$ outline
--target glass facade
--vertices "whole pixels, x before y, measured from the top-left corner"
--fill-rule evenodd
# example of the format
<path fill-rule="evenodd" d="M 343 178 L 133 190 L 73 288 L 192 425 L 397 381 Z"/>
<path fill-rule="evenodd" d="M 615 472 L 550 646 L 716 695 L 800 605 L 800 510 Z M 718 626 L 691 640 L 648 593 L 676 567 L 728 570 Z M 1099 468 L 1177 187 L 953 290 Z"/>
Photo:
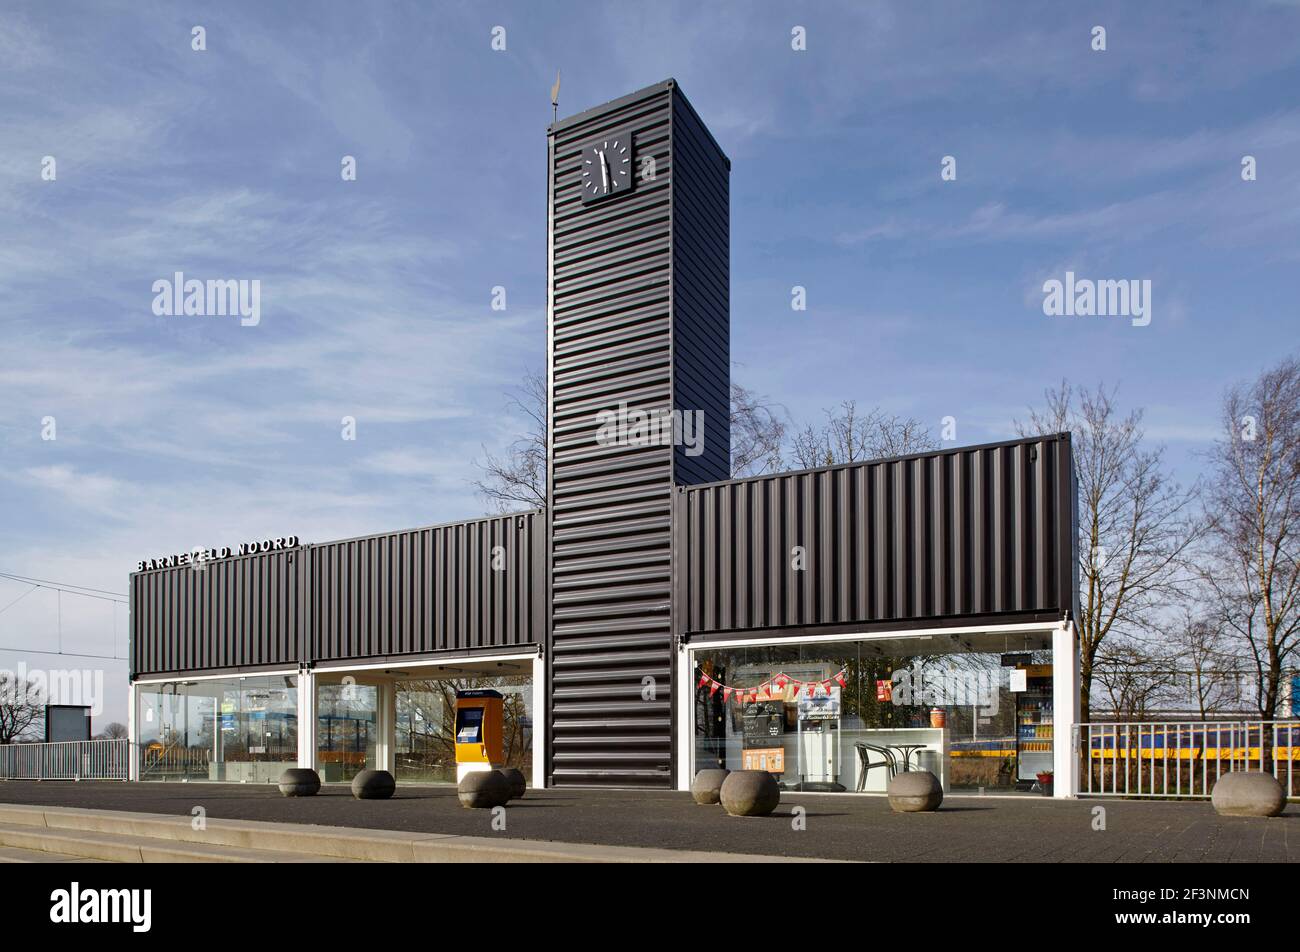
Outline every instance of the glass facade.
<path fill-rule="evenodd" d="M 378 768 L 377 743 L 379 739 L 376 729 L 379 690 L 376 686 L 357 683 L 349 678 L 337 683 L 318 683 L 316 693 L 317 735 L 316 767 L 323 783 L 350 781 L 362 770 Z"/>
<path fill-rule="evenodd" d="M 460 677 L 379 677 L 365 673 L 322 673 L 315 678 L 316 734 L 315 766 L 324 783 L 349 783 L 362 769 L 382 767 L 381 704 L 391 703 L 394 774 L 400 782 L 456 783 L 454 728 L 457 690 L 492 689 L 503 695 L 503 766 L 520 768 L 531 783 L 533 736 L 533 678 L 523 674 L 477 675 L 470 669 Z M 252 782 L 276 782 L 285 769 L 298 766 L 298 676 L 278 674 L 136 685 L 136 718 L 141 780 Z"/>
<path fill-rule="evenodd" d="M 1052 769 L 1051 652 L 1046 636 L 1024 637 L 932 635 L 836 642 L 694 650 L 694 768 L 769 769 L 785 789 L 882 793 L 890 776 L 905 769 L 930 769 L 949 790 L 1000 792 L 1032 789 L 1038 773 Z"/>
<path fill-rule="evenodd" d="M 140 757 L 139 775 L 142 780 L 207 780 L 237 782 L 272 782 L 297 762 L 297 676 L 277 675 L 139 685 L 137 696 L 137 735 Z"/>
<path fill-rule="evenodd" d="M 396 778 L 401 782 L 457 782 L 454 743 L 455 699 L 457 690 L 492 689 L 504 695 L 504 721 L 503 730 L 504 766 L 520 768 L 531 784 L 532 764 L 532 677 L 507 676 L 448 679 L 408 680 L 396 683 Z"/>

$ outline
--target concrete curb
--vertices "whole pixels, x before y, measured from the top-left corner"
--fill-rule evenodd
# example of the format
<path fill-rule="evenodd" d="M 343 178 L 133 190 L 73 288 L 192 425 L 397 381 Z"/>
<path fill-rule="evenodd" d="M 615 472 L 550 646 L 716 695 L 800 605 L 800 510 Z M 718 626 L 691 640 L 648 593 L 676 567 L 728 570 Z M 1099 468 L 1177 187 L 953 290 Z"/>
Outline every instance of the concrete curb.
<path fill-rule="evenodd" d="M 305 861 L 529 863 L 537 862 L 596 863 L 684 863 L 824 862 L 816 859 L 748 854 L 662 849 L 379 830 L 248 820 L 206 819 L 206 829 L 194 830 L 189 816 L 8 804 L 0 804 L 0 845 L 75 854 L 119 862 L 174 862 Z"/>

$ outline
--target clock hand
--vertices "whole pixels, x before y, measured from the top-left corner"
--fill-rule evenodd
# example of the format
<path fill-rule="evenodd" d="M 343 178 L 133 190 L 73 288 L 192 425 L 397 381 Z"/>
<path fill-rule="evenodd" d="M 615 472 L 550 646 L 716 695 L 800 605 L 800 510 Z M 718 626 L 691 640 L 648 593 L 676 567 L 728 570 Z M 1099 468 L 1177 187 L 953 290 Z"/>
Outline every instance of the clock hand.
<path fill-rule="evenodd" d="M 604 150 L 598 154 L 600 154 L 602 178 L 602 184 L 605 191 L 609 191 L 608 170 L 608 166 Z"/>

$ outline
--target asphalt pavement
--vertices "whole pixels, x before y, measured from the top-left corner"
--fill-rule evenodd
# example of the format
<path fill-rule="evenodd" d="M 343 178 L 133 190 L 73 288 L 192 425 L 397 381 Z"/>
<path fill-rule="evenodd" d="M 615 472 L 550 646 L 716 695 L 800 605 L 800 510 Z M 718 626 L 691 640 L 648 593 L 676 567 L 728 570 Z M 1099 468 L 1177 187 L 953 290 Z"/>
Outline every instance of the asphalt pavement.
<path fill-rule="evenodd" d="M 1292 803 L 1281 817 L 1269 819 L 1219 817 L 1207 801 L 1054 800 L 1046 798 L 949 797 L 935 814 L 895 814 L 885 798 L 785 793 L 775 815 L 765 818 L 732 818 L 717 806 L 699 806 L 685 793 L 573 789 L 533 790 L 507 807 L 504 830 L 494 829 L 490 812 L 462 809 L 451 786 L 401 785 L 392 801 L 355 801 L 347 785 L 326 785 L 316 798 L 281 798 L 275 785 L 0 781 L 0 802 L 187 815 L 201 805 L 210 817 L 318 824 L 401 831 L 513 837 L 552 842 L 617 845 L 886 862 L 1289 862 L 1300 858 L 1300 807 Z"/>

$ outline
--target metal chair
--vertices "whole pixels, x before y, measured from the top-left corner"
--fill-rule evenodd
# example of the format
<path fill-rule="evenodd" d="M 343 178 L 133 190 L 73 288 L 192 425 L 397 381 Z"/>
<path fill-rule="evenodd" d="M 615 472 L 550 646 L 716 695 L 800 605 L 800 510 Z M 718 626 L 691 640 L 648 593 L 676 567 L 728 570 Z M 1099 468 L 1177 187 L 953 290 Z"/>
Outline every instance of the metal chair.
<path fill-rule="evenodd" d="M 865 788 L 868 771 L 873 768 L 882 767 L 886 768 L 888 776 L 891 780 L 899 772 L 895 754 L 887 748 L 862 742 L 854 744 L 858 755 L 861 769 L 857 780 L 856 791 L 862 792 Z M 869 756 L 873 752 L 879 754 L 884 758 L 879 761 L 872 761 Z"/>

